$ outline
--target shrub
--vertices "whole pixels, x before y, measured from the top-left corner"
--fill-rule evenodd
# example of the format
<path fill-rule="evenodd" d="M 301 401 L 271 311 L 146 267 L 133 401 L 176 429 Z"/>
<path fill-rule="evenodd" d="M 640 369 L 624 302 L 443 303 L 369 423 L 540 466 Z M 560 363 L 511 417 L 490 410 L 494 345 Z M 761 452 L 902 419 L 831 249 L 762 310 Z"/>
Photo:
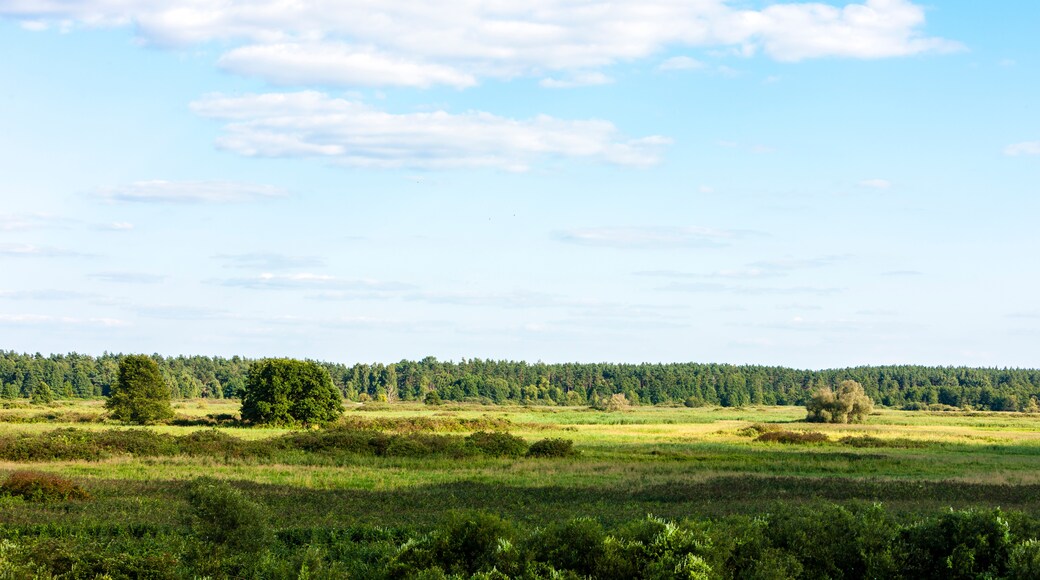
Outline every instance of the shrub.
<path fill-rule="evenodd" d="M 83 500 L 90 499 L 90 495 L 81 487 L 69 479 L 53 474 L 31 471 L 16 471 L 10 475 L 0 487 L 0 491 L 13 496 L 17 496 L 29 501 L 37 502 Z"/>
<path fill-rule="evenodd" d="M 531 445 L 527 452 L 528 457 L 566 457 L 576 455 L 577 451 L 573 447 L 573 441 L 568 439 L 556 438 L 547 438 L 535 442 Z"/>
<path fill-rule="evenodd" d="M 557 570 L 570 570 L 589 577 L 594 574 L 597 561 L 603 556 L 606 535 L 602 527 L 597 521 L 587 518 L 576 518 L 564 523 L 553 525 L 535 534 L 531 539 L 529 548 L 537 561 L 547 563 Z"/>
<path fill-rule="evenodd" d="M 778 425 L 772 424 L 756 423 L 736 431 L 738 435 L 748 437 L 755 437 L 768 432 L 773 432 L 781 430 Z"/>
<path fill-rule="evenodd" d="M 901 530 L 898 540 L 902 569 L 907 577 L 925 579 L 1005 577 L 1012 545 L 1009 525 L 1000 509 L 989 511 L 949 511 L 938 518 L 931 518 Z"/>
<path fill-rule="evenodd" d="M 226 547 L 236 552 L 254 554 L 268 545 L 272 537 L 265 514 L 260 506 L 246 497 L 242 492 L 225 482 L 206 477 L 199 477 L 189 484 L 188 500 L 192 507 L 192 528 L 202 541 Z"/>
<path fill-rule="evenodd" d="M 1009 576 L 1013 578 L 1030 579 L 1040 579 L 1040 541 L 1034 539 L 1030 539 L 1014 546 L 1011 551 L 1009 561 Z"/>
<path fill-rule="evenodd" d="M 755 439 L 756 441 L 763 442 L 771 442 L 787 444 L 806 443 L 820 443 L 830 441 L 826 434 L 815 432 L 771 431 L 764 433 Z"/>
<path fill-rule="evenodd" d="M 343 411 L 341 394 L 333 385 L 329 371 L 316 362 L 287 359 L 266 359 L 254 363 L 250 370 L 242 399 L 241 415 L 244 420 L 254 423 L 264 423 L 284 425 L 309 424 L 326 424 L 340 417 Z"/>
<path fill-rule="evenodd" d="M 114 418 L 121 421 L 140 424 L 148 424 L 172 418 L 174 414 L 170 402 L 171 393 L 160 373 L 157 363 L 147 355 L 131 355 L 125 357 L 120 361 L 117 379 L 106 405 Z"/>
<path fill-rule="evenodd" d="M 899 438 L 885 439 L 867 435 L 861 436 L 847 436 L 838 440 L 839 443 L 853 447 L 860 448 L 923 448 L 928 446 L 927 442 L 904 438 Z"/>
<path fill-rule="evenodd" d="M 504 432 L 489 432 L 479 431 L 466 438 L 467 443 L 485 455 L 497 457 L 520 457 L 526 454 L 529 446 L 523 438 Z"/>
<path fill-rule="evenodd" d="M 429 405 L 441 405 L 443 401 L 442 400 L 439 394 L 436 390 L 432 390 L 427 392 L 424 398 L 424 404 Z"/>
<path fill-rule="evenodd" d="M 865 393 L 862 386 L 858 382 L 850 380 L 844 380 L 840 384 L 836 393 L 829 388 L 824 388 L 814 394 L 806 406 L 808 412 L 807 421 L 816 422 L 839 423 L 851 423 L 862 422 L 873 410 L 873 402 Z"/>

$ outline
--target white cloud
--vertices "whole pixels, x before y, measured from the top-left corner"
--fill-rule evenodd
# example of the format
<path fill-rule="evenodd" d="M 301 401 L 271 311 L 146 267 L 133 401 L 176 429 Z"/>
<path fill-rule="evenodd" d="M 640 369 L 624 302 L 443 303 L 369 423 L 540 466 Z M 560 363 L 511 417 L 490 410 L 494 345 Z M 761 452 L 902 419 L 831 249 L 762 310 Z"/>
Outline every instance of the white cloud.
<path fill-rule="evenodd" d="M 1033 156 L 1040 155 L 1040 141 L 1034 141 L 1030 142 L 1025 142 L 1017 143 L 1007 146 L 1004 151 L 1005 155 L 1012 156 Z"/>
<path fill-rule="evenodd" d="M 87 275 L 91 278 L 105 282 L 128 284 L 155 284 L 163 282 L 166 278 L 166 276 L 137 272 L 126 272 L 109 271 L 105 272 L 99 272 Z"/>
<path fill-rule="evenodd" d="M 447 66 L 409 60 L 368 49 L 361 49 L 341 43 L 283 43 L 267 45 L 251 45 L 233 49 L 220 59 L 219 64 L 222 68 L 241 75 L 262 77 L 273 83 L 281 85 L 403 86 L 427 88 L 433 85 L 445 85 L 461 88 L 473 86 L 477 82 L 474 76 Z"/>
<path fill-rule="evenodd" d="M 555 156 L 582 158 L 628 166 L 648 166 L 658 162 L 658 149 L 670 141 L 658 136 L 622 141 L 612 123 L 598 120 L 568 121 L 542 115 L 528 120 L 509 119 L 482 112 L 454 114 L 443 111 L 402 114 L 387 113 L 361 103 L 330 97 L 318 91 L 237 96 L 212 95 L 191 104 L 192 109 L 201 116 L 225 121 L 224 132 L 218 139 L 218 146 L 247 156 L 268 157 L 314 157 L 349 166 L 388 168 L 410 167 L 431 169 L 469 167 L 485 167 L 521 171 L 540 158 Z"/>
<path fill-rule="evenodd" d="M 0 214 L 0 231 L 15 231 L 41 229 L 52 227 L 61 227 L 69 224 L 70 220 L 56 216 L 44 213 L 26 213 L 24 214 Z"/>
<path fill-rule="evenodd" d="M 227 203 L 252 201 L 260 199 L 279 197 L 287 195 L 285 190 L 265 185 L 227 181 L 189 181 L 177 182 L 160 180 L 134 182 L 128 185 L 100 190 L 96 193 L 102 198 L 114 201 L 129 202 L 192 203 Z"/>
<path fill-rule="evenodd" d="M 893 184 L 889 180 L 881 179 L 867 179 L 859 182 L 859 185 L 866 188 L 882 190 L 886 190 L 891 188 Z"/>
<path fill-rule="evenodd" d="M 625 248 L 711 247 L 728 245 L 734 239 L 745 236 L 751 232 L 732 230 L 726 230 L 698 227 L 604 227 L 574 229 L 557 233 L 557 238 L 561 241 L 583 245 Z"/>
<path fill-rule="evenodd" d="M 71 21 L 83 26 L 134 26 L 143 41 L 154 45 L 189 46 L 216 41 L 230 47 L 222 62 L 227 69 L 281 83 L 301 83 L 471 86 L 479 77 L 543 76 L 546 71 L 588 70 L 650 57 L 672 48 L 719 47 L 747 57 L 760 52 L 783 62 L 823 57 L 879 58 L 958 50 L 958 43 L 924 35 L 925 10 L 908 0 L 867 0 L 839 8 L 820 3 L 792 2 L 773 4 L 761 10 L 738 10 L 724 0 L 633 0 L 605 3 L 560 0 L 418 3 L 401 0 L 383 0 L 377 8 L 364 0 L 228 0 L 218 3 L 195 0 L 77 0 L 9 0 L 0 5 L 0 16 L 12 17 L 35 29 Z"/>
<path fill-rule="evenodd" d="M 253 269 L 266 271 L 275 270 L 281 270 L 317 266 L 322 266 L 324 261 L 315 257 L 293 256 L 275 253 L 254 252 L 242 254 L 220 254 L 213 257 L 218 260 L 224 262 L 224 267 L 229 268 Z"/>
<path fill-rule="evenodd" d="M 614 82 L 612 78 L 602 73 L 596 72 L 580 72 L 563 79 L 549 78 L 542 79 L 538 84 L 545 88 L 556 88 L 561 89 L 588 86 L 594 86 L 610 84 Z"/>
<path fill-rule="evenodd" d="M 113 223 L 106 224 L 99 226 L 99 230 L 100 229 L 111 231 L 129 231 L 134 229 L 134 224 L 127 222 L 111 222 Z"/>
<path fill-rule="evenodd" d="M 81 253 L 67 249 L 47 246 L 38 246 L 31 244 L 0 244 L 0 257 L 41 257 L 45 258 L 56 257 L 81 257 L 86 255 Z"/>
<path fill-rule="evenodd" d="M 672 57 L 662 62 L 658 67 L 658 69 L 663 71 L 684 70 L 692 70 L 704 68 L 705 65 L 701 62 L 690 57 L 684 56 L 678 56 L 676 57 Z"/>
<path fill-rule="evenodd" d="M 107 328 L 128 326 L 126 322 L 118 319 L 106 318 L 84 318 L 44 315 L 22 314 L 8 315 L 0 313 L 0 325 L 12 326 L 90 326 Z"/>
<path fill-rule="evenodd" d="M 265 290 L 310 289 L 329 289 L 352 290 L 375 292 L 395 292 L 413 289 L 412 285 L 400 282 L 384 281 L 368 279 L 346 279 L 328 275 L 309 273 L 277 274 L 265 272 L 256 276 L 223 280 L 221 283 L 226 286 Z"/>

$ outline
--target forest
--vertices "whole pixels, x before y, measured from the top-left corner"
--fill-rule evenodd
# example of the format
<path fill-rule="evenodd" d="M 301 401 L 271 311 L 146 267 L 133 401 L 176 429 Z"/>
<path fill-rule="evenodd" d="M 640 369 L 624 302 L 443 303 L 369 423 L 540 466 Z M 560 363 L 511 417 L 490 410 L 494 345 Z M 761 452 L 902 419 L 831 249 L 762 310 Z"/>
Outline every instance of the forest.
<path fill-rule="evenodd" d="M 689 363 L 650 364 L 582 363 L 553 363 L 467 359 L 451 363 L 427 357 L 419 361 L 349 365 L 322 361 L 345 398 L 354 401 L 424 401 L 432 391 L 442 401 L 496 404 L 561 405 L 591 405 L 621 392 L 632 404 L 740 407 L 746 405 L 804 405 L 815 390 L 849 379 L 859 382 L 874 401 L 885 407 L 915 409 L 964 408 L 999 411 L 1040 411 L 1040 370 L 1028 369 L 912 366 L 870 366 L 823 370 L 808 370 L 769 366 Z M 91 398 L 109 395 L 122 355 L 106 353 L 96 357 L 77 353 L 45 355 L 0 351 L 0 397 L 7 399 L 30 397 L 44 388 L 58 398 Z M 175 398 L 235 398 L 240 395 L 253 360 L 236 356 L 230 358 L 199 356 L 164 357 L 152 355 Z"/>

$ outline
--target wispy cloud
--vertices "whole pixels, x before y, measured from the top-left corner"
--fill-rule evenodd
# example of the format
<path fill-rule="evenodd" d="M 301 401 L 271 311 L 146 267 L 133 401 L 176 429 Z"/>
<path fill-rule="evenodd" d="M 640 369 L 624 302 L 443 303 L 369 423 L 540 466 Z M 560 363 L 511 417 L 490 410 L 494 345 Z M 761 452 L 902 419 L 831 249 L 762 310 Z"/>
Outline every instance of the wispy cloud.
<path fill-rule="evenodd" d="M 0 231 L 18 231 L 33 230 L 56 227 L 64 227 L 69 225 L 73 221 L 66 218 L 45 213 L 25 213 L 23 214 L 0 214 Z"/>
<path fill-rule="evenodd" d="M 595 86 L 611 84 L 615 81 L 605 74 L 598 72 L 578 72 L 564 78 L 545 78 L 540 81 L 539 85 L 545 88 L 561 89 L 590 86 Z"/>
<path fill-rule="evenodd" d="M 1030 142 L 1022 142 L 1009 145 L 1004 149 L 1004 154 L 1008 156 L 1035 156 L 1040 155 L 1040 141 L 1032 141 Z"/>
<path fill-rule="evenodd" d="M 22 314 L 0 314 L 0 325 L 9 326 L 84 326 L 108 328 L 128 326 L 127 322 L 119 319 L 109 318 L 84 318 L 46 315 Z"/>
<path fill-rule="evenodd" d="M 831 255 L 811 258 L 786 258 L 756 261 L 741 267 L 727 268 L 705 273 L 698 273 L 673 270 L 658 270 L 638 271 L 633 274 L 640 276 L 679 279 L 754 279 L 780 277 L 788 275 L 793 272 L 802 270 L 822 268 L 843 262 L 852 257 L 848 255 Z"/>
<path fill-rule="evenodd" d="M 217 144 L 221 147 L 249 157 L 311 157 L 349 166 L 380 168 L 412 168 L 435 169 L 488 167 L 512 171 L 525 171 L 533 163 L 548 157 L 576 158 L 629 166 L 649 166 L 658 162 L 660 149 L 671 141 L 659 136 L 630 139 L 621 138 L 612 123 L 596 120 L 569 121 L 542 115 L 528 120 L 509 119 L 483 112 L 451 113 L 444 111 L 398 114 L 385 112 L 362 103 L 331 97 L 319 91 L 236 96 L 212 95 L 190 105 L 198 115 L 227 122 Z"/>
<path fill-rule="evenodd" d="M 884 179 L 875 178 L 873 179 L 860 180 L 859 185 L 865 188 L 881 190 L 886 190 L 891 189 L 893 185 L 891 181 Z"/>
<path fill-rule="evenodd" d="M 276 253 L 262 252 L 254 252 L 239 254 L 220 254 L 213 256 L 217 260 L 223 262 L 224 267 L 229 268 L 252 269 L 266 271 L 274 271 L 324 266 L 324 260 L 311 256 L 294 256 Z"/>
<path fill-rule="evenodd" d="M 118 271 L 105 271 L 88 274 L 90 278 L 104 282 L 124 284 L 157 284 L 166 280 L 166 276 L 140 272 Z"/>
<path fill-rule="evenodd" d="M 265 273 L 251 277 L 232 278 L 220 281 L 221 285 L 260 290 L 325 289 L 366 291 L 373 292 L 398 292 L 413 289 L 413 285 L 399 282 L 374 280 L 370 279 L 346 279 L 329 275 L 306 273 L 282 274 Z"/>
<path fill-rule="evenodd" d="M 734 240 L 756 234 L 746 230 L 731 230 L 697 227 L 653 226 L 655 227 L 615 227 L 579 228 L 556 232 L 555 237 L 562 242 L 592 246 L 640 249 L 695 247 L 720 247 L 730 245 Z"/>
<path fill-rule="evenodd" d="M 31 244 L 0 244 L 0 257 L 32 258 L 85 257 L 89 255 L 83 253 L 63 248 L 47 246 L 39 246 Z"/>
<path fill-rule="evenodd" d="M 287 196 L 288 192 L 282 189 L 266 185 L 229 181 L 179 181 L 151 180 L 134 182 L 130 184 L 118 187 L 101 189 L 96 192 L 98 196 L 106 200 L 124 202 L 190 203 L 229 203 L 246 202 Z"/>
<path fill-rule="evenodd" d="M 916 270 L 894 270 L 883 272 L 882 273 L 883 276 L 896 277 L 912 277 L 923 276 L 924 274 L 923 272 Z"/>
<path fill-rule="evenodd" d="M 90 298 L 97 295 L 77 291 L 48 289 L 50 290 L 30 290 L 8 291 L 0 291 L 0 299 L 21 300 L 60 301 Z"/>
<path fill-rule="evenodd" d="M 667 59 L 658 65 L 658 70 L 665 71 L 692 70 L 705 68 L 704 63 L 687 56 L 675 56 Z"/>
<path fill-rule="evenodd" d="M 655 290 L 672 292 L 708 293 L 743 295 L 830 295 L 842 292 L 843 288 L 805 286 L 777 287 L 706 282 L 700 283 L 687 283 L 676 282 L 656 288 Z"/>

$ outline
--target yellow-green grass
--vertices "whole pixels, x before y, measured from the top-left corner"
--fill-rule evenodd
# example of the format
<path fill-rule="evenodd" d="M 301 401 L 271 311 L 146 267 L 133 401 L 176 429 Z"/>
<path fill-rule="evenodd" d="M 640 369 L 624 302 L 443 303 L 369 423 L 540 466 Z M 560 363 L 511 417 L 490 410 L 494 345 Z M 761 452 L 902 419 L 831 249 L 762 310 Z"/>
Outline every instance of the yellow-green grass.
<path fill-rule="evenodd" d="M 456 458 L 439 457 L 399 458 L 330 453 L 283 452 L 269 459 L 184 456 L 146 458 L 125 456 L 98 461 L 36 462 L 0 462 L 0 478 L 17 469 L 29 468 L 68 475 L 82 482 L 97 499 L 91 505 L 56 508 L 7 502 L 0 522 L 51 521 L 107 522 L 117 517 L 148 523 L 170 522 L 167 512 L 182 504 L 184 482 L 202 475 L 232 480 L 271 506 L 281 525 L 347 525 L 354 521 L 421 526 L 456 508 L 487 509 L 535 523 L 560 516 L 591 515 L 618 522 L 650 512 L 678 517 L 732 513 L 753 513 L 776 501 L 881 501 L 906 512 L 946 506 L 994 505 L 1040 513 L 1040 416 L 1023 414 L 878 411 L 863 425 L 830 425 L 803 423 L 804 409 L 793 407 L 709 408 L 637 407 L 612 414 L 580 408 L 398 404 L 375 407 L 349 407 L 346 415 L 362 419 L 415 417 L 507 420 L 511 431 L 530 442 L 551 436 L 571 439 L 582 454 L 575 458 L 536 459 Z M 792 431 L 819 431 L 831 440 L 820 444 L 761 443 L 745 433 L 755 423 Z M 0 413 L 0 436 L 42 432 L 64 427 L 93 430 L 129 428 L 110 423 L 4 422 Z M 177 413 L 197 417 L 238 411 L 233 402 L 201 400 L 175 403 Z M 29 415 L 54 411 L 101 412 L 100 401 L 87 401 L 48 407 L 8 409 Z M 220 428 L 224 432 L 243 439 L 260 440 L 284 435 L 286 428 Z M 855 447 L 837 442 L 847 436 L 881 439 L 881 447 Z M 181 436 L 205 428 L 161 425 L 143 428 Z"/>

